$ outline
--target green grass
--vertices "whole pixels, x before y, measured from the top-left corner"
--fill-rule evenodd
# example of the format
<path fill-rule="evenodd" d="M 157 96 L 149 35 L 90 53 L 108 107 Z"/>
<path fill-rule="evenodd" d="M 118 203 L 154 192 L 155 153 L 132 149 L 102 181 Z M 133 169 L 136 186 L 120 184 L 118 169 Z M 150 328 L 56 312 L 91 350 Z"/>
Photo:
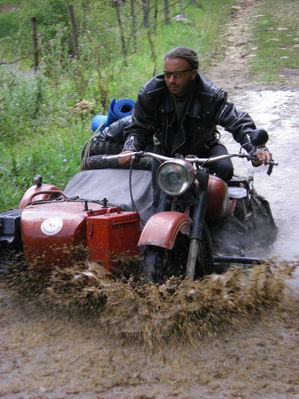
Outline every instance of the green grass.
<path fill-rule="evenodd" d="M 4 6 L 8 5 L 9 6 L 14 5 L 12 6 L 17 5 L 24 3 L 23 2 L 23 0 L 0 0 L 0 6 Z"/>
<path fill-rule="evenodd" d="M 14 2 L 9 2 L 11 3 L 0 1 L 0 39 L 8 36 L 12 33 L 14 33 L 15 27 L 15 17 L 17 12 L 15 8 L 13 7 L 17 7 L 18 3 Z"/>
<path fill-rule="evenodd" d="M 299 39 L 298 25 L 299 15 L 299 2 L 295 0 L 290 0 L 283 2 L 276 0 L 267 0 L 258 10 L 259 14 L 256 20 L 255 26 L 253 30 L 253 43 L 257 48 L 256 54 L 251 66 L 251 71 L 257 74 L 260 81 L 268 82 L 281 80 L 281 74 L 285 68 L 298 68 L 299 62 L 299 53 L 298 49 Z"/>
<path fill-rule="evenodd" d="M 44 182 L 52 182 L 60 188 L 64 187 L 70 176 L 71 176 L 80 170 L 80 150 L 86 141 L 90 138 L 89 125 L 89 121 L 83 122 L 80 119 L 68 129 L 64 129 L 58 128 L 46 134 L 38 134 L 27 138 L 12 147 L 6 146 L 2 146 L 0 150 L 0 179 L 2 183 L 2 188 L 0 198 L 0 209 L 3 210 L 17 207 L 23 193 L 32 183 L 32 179 L 35 174 L 42 174 Z"/>

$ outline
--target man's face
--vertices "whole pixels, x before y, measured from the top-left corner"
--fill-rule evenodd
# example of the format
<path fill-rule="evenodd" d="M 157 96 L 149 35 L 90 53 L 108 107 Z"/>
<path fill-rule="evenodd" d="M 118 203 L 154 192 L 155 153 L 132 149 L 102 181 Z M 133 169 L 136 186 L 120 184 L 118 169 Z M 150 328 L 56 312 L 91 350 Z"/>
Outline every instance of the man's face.
<path fill-rule="evenodd" d="M 196 78 L 197 70 L 192 68 L 188 62 L 184 59 L 180 58 L 166 58 L 164 65 L 164 76 L 166 84 L 170 92 L 176 96 L 182 96 L 186 94 L 191 85 L 191 82 Z"/>

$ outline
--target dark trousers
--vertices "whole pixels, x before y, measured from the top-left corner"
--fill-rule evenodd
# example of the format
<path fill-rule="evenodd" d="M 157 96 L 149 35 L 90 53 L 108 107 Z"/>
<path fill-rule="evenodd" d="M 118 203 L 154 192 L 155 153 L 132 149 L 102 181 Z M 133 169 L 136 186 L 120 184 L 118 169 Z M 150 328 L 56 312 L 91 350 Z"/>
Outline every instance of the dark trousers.
<path fill-rule="evenodd" d="M 228 159 L 221 160 L 216 162 L 212 164 L 207 164 L 206 166 L 209 170 L 211 174 L 214 174 L 222 179 L 227 182 L 228 181 L 232 178 L 233 174 L 234 171 L 232 162 L 230 158 L 226 158 Z M 216 156 L 221 155 L 227 154 L 228 152 L 225 146 L 218 142 L 214 144 L 207 150 L 202 152 L 204 153 L 199 156 L 202 157 L 206 157 L 208 158 Z"/>

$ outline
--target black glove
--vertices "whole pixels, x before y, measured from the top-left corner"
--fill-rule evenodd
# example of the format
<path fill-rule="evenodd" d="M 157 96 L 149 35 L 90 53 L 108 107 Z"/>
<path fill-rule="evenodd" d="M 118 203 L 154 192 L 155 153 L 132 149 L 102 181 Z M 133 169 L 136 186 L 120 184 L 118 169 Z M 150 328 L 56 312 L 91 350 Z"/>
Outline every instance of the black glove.
<path fill-rule="evenodd" d="M 139 139 L 137 136 L 131 135 L 126 140 L 124 144 L 123 150 L 121 151 L 134 151 L 132 152 L 138 151 L 140 150 L 140 146 Z"/>

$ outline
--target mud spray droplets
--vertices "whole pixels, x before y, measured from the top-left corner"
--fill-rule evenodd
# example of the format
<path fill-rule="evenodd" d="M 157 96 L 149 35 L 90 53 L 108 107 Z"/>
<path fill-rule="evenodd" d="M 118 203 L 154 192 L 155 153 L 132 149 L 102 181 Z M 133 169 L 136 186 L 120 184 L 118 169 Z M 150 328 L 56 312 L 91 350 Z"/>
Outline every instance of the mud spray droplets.
<path fill-rule="evenodd" d="M 282 299 L 285 279 L 291 276 L 297 266 L 296 262 L 282 263 L 273 262 L 248 269 L 235 268 L 222 275 L 210 275 L 203 280 L 193 281 L 171 278 L 162 285 L 146 284 L 135 278 L 124 281 L 114 281 L 110 279 L 100 279 L 91 283 L 89 279 L 77 278 L 81 268 L 73 269 L 55 270 L 48 280 L 42 284 L 37 284 L 39 276 L 23 272 L 10 283 L 11 288 L 25 299 L 20 300 L 21 303 L 30 303 L 30 298 L 42 308 L 61 311 L 71 319 L 83 318 L 93 325 L 97 325 L 127 342 L 140 343 L 150 347 L 159 343 L 193 343 L 206 336 L 216 336 L 232 325 L 276 304 Z"/>

